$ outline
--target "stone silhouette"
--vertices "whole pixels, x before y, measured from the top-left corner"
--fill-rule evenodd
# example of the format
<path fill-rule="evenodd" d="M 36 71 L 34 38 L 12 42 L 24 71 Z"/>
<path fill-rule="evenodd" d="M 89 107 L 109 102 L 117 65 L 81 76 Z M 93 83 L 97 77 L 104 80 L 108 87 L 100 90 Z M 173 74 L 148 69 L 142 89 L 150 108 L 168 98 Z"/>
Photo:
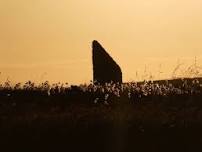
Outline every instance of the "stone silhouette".
<path fill-rule="evenodd" d="M 122 74 L 121 69 L 119 66 L 113 59 L 105 50 L 98 42 L 94 40 L 92 45 L 93 49 L 93 81 L 101 84 L 108 83 L 112 81 L 116 83 L 118 82 L 122 83 Z"/>

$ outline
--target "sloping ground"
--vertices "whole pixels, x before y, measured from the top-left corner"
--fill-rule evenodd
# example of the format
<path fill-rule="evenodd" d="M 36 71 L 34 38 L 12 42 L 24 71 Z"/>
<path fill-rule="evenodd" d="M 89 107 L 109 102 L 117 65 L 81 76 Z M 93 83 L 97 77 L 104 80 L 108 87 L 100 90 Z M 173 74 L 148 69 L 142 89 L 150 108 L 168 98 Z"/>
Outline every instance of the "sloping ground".
<path fill-rule="evenodd" d="M 155 80 L 151 81 L 154 83 L 163 84 L 170 83 L 176 85 L 174 86 L 179 86 L 182 85 L 186 80 L 190 85 L 193 81 L 194 80 L 198 80 L 201 85 L 202 81 L 202 77 L 198 77 L 194 78 L 179 78 L 164 80 Z M 144 83 L 144 81 L 139 81 L 141 82 L 137 82 L 140 83 Z M 152 80 L 147 80 L 150 81 Z M 128 81 L 127 83 L 129 83 Z"/>
<path fill-rule="evenodd" d="M 201 84 L 202 82 L 202 77 L 198 77 L 194 78 L 179 78 L 167 80 L 159 80 L 153 81 L 160 84 L 164 84 L 166 82 L 171 83 L 175 85 L 180 85 L 185 81 L 187 81 L 189 84 L 193 82 L 192 81 L 197 79 Z"/>

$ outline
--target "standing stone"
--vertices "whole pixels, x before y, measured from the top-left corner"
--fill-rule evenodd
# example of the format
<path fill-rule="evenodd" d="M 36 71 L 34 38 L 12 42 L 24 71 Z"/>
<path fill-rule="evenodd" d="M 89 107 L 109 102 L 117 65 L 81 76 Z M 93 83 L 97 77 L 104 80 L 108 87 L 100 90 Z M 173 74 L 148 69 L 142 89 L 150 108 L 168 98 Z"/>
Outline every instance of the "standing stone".
<path fill-rule="evenodd" d="M 94 40 L 92 45 L 93 49 L 93 78 L 94 82 L 97 82 L 101 84 L 108 83 L 112 81 L 117 83 L 118 82 L 122 83 L 122 74 L 121 69 L 119 66 L 113 59 L 105 50 L 98 42 Z"/>

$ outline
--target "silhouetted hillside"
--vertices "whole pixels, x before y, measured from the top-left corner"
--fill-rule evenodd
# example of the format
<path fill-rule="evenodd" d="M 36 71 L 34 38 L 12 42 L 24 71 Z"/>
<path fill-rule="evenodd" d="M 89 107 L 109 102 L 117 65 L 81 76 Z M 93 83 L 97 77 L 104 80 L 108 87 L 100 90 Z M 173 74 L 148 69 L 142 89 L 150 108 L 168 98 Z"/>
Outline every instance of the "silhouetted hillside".
<path fill-rule="evenodd" d="M 184 79 L 136 83 L 134 82 L 122 84 L 118 83 L 108 83 L 103 85 L 95 84 L 73 86 L 69 86 L 62 84 L 57 84 L 51 85 L 47 82 L 37 85 L 30 81 L 24 84 L 18 84 L 12 86 L 7 82 L 0 86 L 0 141 L 1 149 L 6 149 L 6 151 L 52 151 L 89 151 L 114 152 L 136 151 L 163 152 L 178 151 L 189 152 L 202 150 L 202 87 L 201 78 L 193 79 Z"/>

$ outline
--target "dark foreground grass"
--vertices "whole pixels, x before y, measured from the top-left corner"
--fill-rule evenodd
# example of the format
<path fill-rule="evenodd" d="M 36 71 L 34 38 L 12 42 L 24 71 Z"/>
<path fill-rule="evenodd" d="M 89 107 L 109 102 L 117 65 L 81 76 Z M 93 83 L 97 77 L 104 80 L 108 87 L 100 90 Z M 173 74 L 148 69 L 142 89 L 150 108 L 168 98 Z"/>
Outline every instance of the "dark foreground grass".
<path fill-rule="evenodd" d="M 175 151 L 191 152 L 202 151 L 202 79 L 195 80 L 190 79 L 184 80 L 161 81 L 152 83 L 126 84 L 108 84 L 105 86 L 95 86 L 93 85 L 76 87 L 78 86 L 65 87 L 58 85 L 51 86 L 46 82 L 39 86 L 35 86 L 31 81 L 27 82 L 22 88 L 19 83 L 14 87 L 10 86 L 7 82 L 3 85 L 0 85 L 0 152 L 9 151 L 15 152 L 22 151 L 30 152 L 47 151 L 65 151 L 70 152 L 75 151 L 128 152 L 126 151 L 136 152 L 134 151 L 165 152 Z"/>
<path fill-rule="evenodd" d="M 70 102 L 69 99 L 54 97 L 45 97 L 31 98 L 27 97 L 20 100 L 20 98 L 2 97 L 0 109 L 0 143 L 2 151 L 76 151 L 108 151 L 112 152 L 139 151 L 147 151 L 151 152 L 164 151 L 202 151 L 202 97 L 199 93 L 198 95 L 186 96 L 161 97 L 150 99 L 142 99 L 137 102 L 132 102 L 128 100 L 118 99 L 111 104 L 105 105 L 102 103 L 97 104 L 89 103 L 84 100 Z"/>

